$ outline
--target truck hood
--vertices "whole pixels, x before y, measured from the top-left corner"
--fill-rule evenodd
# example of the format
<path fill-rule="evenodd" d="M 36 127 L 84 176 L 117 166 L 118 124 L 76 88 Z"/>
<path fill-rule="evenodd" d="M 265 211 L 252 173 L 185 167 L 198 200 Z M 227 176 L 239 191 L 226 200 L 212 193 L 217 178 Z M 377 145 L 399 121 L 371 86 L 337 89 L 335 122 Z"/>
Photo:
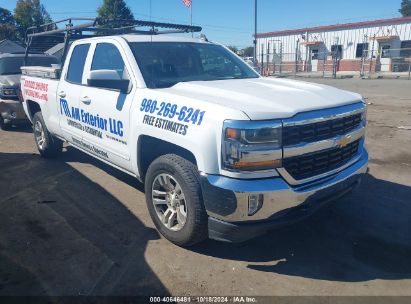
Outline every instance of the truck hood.
<path fill-rule="evenodd" d="M 179 83 L 172 87 L 164 90 L 174 95 L 182 96 L 220 105 L 228 108 L 242 111 L 252 120 L 260 120 L 293 117 L 296 113 L 339 106 L 361 101 L 361 95 L 324 85 L 292 80 L 284 79 L 252 78 L 254 79 L 239 79 L 215 81 L 205 81 L 185 82 Z"/>
<path fill-rule="evenodd" d="M 19 74 L 15 75 L 0 75 L 0 86 L 9 87 L 19 87 L 21 75 Z"/>

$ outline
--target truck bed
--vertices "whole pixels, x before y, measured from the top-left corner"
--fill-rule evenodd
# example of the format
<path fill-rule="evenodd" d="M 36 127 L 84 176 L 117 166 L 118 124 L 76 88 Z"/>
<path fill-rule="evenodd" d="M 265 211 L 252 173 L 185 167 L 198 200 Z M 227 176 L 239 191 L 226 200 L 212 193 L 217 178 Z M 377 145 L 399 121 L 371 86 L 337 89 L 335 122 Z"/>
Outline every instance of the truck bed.
<path fill-rule="evenodd" d="M 60 79 L 61 73 L 61 66 L 52 67 L 32 66 L 23 66 L 22 68 L 21 66 L 22 74 L 23 75 L 34 77 L 50 79 L 56 79 L 56 80 Z"/>
<path fill-rule="evenodd" d="M 59 134 L 60 130 L 59 123 L 59 103 L 57 102 L 57 90 L 59 83 L 60 69 L 44 67 L 22 67 L 23 74 L 21 80 L 21 88 L 23 99 L 23 106 L 29 119 L 32 120 L 32 116 L 28 104 L 29 102 L 33 102 L 39 105 L 41 109 L 43 117 L 46 122 L 48 129 L 54 134 Z"/>

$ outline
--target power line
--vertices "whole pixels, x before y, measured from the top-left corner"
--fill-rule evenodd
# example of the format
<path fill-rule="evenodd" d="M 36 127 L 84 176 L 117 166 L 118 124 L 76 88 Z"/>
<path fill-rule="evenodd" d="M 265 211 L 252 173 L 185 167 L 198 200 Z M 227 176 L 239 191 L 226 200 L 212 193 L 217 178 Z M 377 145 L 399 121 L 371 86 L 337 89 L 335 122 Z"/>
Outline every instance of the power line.
<path fill-rule="evenodd" d="M 77 14 L 95 14 L 98 12 L 94 11 L 83 12 L 75 11 L 68 11 L 66 12 L 49 12 L 49 14 L 54 15 L 60 15 Z"/>
<path fill-rule="evenodd" d="M 197 25 L 205 26 L 219 29 L 223 29 L 239 31 L 247 32 L 247 34 L 249 30 L 250 32 L 252 31 L 251 27 L 250 29 L 246 28 L 234 27 L 220 25 L 210 24 L 201 23 L 197 23 Z M 156 16 L 153 16 L 151 17 L 160 20 L 169 21 L 173 22 L 184 23 L 185 21 L 169 18 L 160 17 Z M 139 13 L 138 14 L 134 14 L 136 15 L 145 17 L 149 17 L 148 15 Z"/>
<path fill-rule="evenodd" d="M 225 29 L 225 30 L 234 32 L 251 33 L 252 29 L 238 27 L 224 26 L 222 25 L 198 23 L 196 24 L 204 27 L 208 27 L 218 29 Z M 179 23 L 185 23 L 186 21 L 176 19 L 160 17 L 156 16 L 151 16 L 146 14 L 138 13 L 134 13 L 134 15 L 154 19 L 168 21 Z M 55 12 L 48 12 L 52 15 L 61 15 L 82 14 L 91 14 L 96 15 L 96 12 L 86 11 L 82 12 L 74 11 L 57 11 Z"/>
<path fill-rule="evenodd" d="M 386 15 L 372 16 L 368 16 L 352 18 L 347 18 L 335 20 L 321 21 L 306 23 L 301 23 L 286 27 L 285 29 L 291 29 L 295 28 L 304 27 L 318 26 L 326 24 L 333 24 L 353 22 L 375 19 L 381 19 L 386 18 L 397 17 L 398 14 L 384 14 Z M 231 32 L 242 33 L 252 35 L 253 31 L 252 27 L 248 28 L 227 26 L 215 24 L 201 23 L 196 23 L 196 25 L 200 25 L 204 27 L 215 29 L 222 29 L 226 31 Z M 146 14 L 138 13 L 134 13 L 134 15 L 154 19 L 174 22 L 181 23 L 185 23 L 186 21 L 180 19 L 168 18 L 156 16 L 151 16 Z M 90 14 L 95 15 L 98 14 L 94 11 L 85 11 L 81 12 L 75 11 L 57 11 L 49 13 L 55 15 Z M 274 27 L 266 28 L 260 28 L 260 32 L 270 31 L 279 29 Z"/>

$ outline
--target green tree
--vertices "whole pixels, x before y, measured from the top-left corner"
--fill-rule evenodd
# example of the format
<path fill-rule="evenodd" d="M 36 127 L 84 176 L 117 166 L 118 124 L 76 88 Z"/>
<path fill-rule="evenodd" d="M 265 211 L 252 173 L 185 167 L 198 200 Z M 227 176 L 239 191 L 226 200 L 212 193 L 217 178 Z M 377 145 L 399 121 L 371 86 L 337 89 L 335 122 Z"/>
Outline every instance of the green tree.
<path fill-rule="evenodd" d="M 235 46 L 230 45 L 226 47 L 231 50 L 233 52 L 237 54 L 238 52 L 238 48 Z"/>
<path fill-rule="evenodd" d="M 401 5 L 401 9 L 400 7 L 399 11 L 402 15 L 402 16 L 406 17 L 407 16 L 411 16 L 411 0 L 402 0 Z"/>
<path fill-rule="evenodd" d="M 14 24 L 14 19 L 11 12 L 8 10 L 4 8 L 0 7 L 0 24 Z"/>
<path fill-rule="evenodd" d="M 18 37 L 23 42 L 27 28 L 34 26 L 38 26 L 46 23 L 53 22 L 49 14 L 39 0 L 18 0 L 14 12 L 14 18 L 16 22 Z"/>
<path fill-rule="evenodd" d="M 104 19 L 125 19 L 134 20 L 134 17 L 130 9 L 127 5 L 124 0 L 104 0 L 102 6 L 99 7 L 97 13 L 98 13 L 98 17 Z"/>
<path fill-rule="evenodd" d="M 245 48 L 241 51 L 243 51 L 243 56 L 246 57 L 253 57 L 254 51 L 254 47 L 248 47 L 246 48 Z"/>
<path fill-rule="evenodd" d="M 0 41 L 4 39 L 8 39 L 13 40 L 16 38 L 15 31 L 15 21 L 10 11 L 4 8 L 0 7 Z"/>

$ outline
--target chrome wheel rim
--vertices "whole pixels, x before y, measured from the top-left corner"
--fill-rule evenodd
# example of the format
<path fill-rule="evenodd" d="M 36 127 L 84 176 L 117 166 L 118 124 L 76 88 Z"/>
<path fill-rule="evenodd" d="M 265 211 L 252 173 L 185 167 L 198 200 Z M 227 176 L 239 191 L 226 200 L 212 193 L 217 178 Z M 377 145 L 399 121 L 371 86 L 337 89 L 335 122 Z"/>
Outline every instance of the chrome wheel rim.
<path fill-rule="evenodd" d="M 39 148 L 39 149 L 43 150 L 44 149 L 45 141 L 45 136 L 43 127 L 40 121 L 36 121 L 35 125 L 34 126 L 34 133 L 37 144 Z"/>
<path fill-rule="evenodd" d="M 175 231 L 181 230 L 185 225 L 187 217 L 187 208 L 185 196 L 181 187 L 174 177 L 168 174 L 164 173 L 157 175 L 152 184 L 152 202 L 157 215 L 163 225 L 170 230 Z"/>

